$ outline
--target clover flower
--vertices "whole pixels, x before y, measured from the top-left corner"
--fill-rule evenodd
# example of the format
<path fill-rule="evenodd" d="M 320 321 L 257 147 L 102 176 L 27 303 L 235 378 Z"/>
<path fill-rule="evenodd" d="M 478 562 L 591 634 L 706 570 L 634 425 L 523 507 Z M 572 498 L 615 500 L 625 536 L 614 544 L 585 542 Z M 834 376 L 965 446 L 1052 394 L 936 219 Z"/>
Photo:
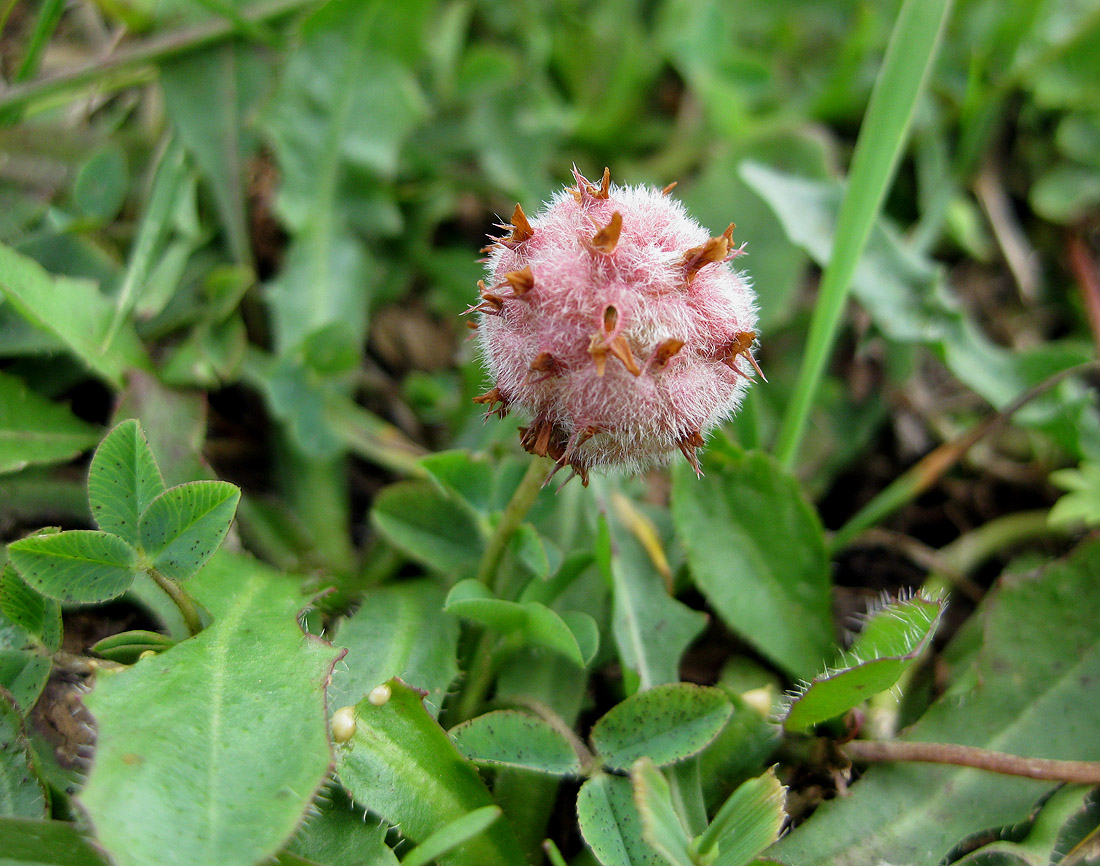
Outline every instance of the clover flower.
<path fill-rule="evenodd" d="M 710 236 L 665 189 L 611 185 L 607 168 L 598 186 L 574 170 L 575 186 L 564 189 L 529 220 L 518 203 L 510 221 L 487 248 L 487 279 L 479 282 L 480 301 L 465 312 L 476 312 L 480 351 L 496 385 L 474 400 L 502 418 L 513 408 L 521 409 L 533 419 L 520 429 L 522 446 L 531 453 L 555 459 L 556 470 L 568 465 L 587 486 L 589 470 L 612 469 L 636 472 L 664 463 L 679 449 L 699 474 L 696 452 L 706 433 L 737 411 L 754 373 L 764 378 L 752 354 L 756 339 L 755 297 L 747 278 L 729 264 L 744 252 L 732 242 L 733 223 L 719 236 Z"/>

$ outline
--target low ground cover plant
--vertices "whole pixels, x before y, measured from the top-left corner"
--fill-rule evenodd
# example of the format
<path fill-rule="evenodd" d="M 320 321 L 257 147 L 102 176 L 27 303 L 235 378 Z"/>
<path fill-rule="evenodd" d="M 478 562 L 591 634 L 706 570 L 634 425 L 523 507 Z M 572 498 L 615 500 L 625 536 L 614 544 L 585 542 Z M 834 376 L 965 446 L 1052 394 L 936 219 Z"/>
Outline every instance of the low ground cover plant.
<path fill-rule="evenodd" d="M 1100 858 L 1100 543 L 1100 417 L 1097 406 L 1100 9 L 1095 3 L 911 0 L 895 4 L 665 0 L 494 4 L 467 0 L 69 3 L 0 4 L 0 843 L 0 863 L 81 866 L 168 864 L 747 866 L 751 864 L 1084 864 Z"/>

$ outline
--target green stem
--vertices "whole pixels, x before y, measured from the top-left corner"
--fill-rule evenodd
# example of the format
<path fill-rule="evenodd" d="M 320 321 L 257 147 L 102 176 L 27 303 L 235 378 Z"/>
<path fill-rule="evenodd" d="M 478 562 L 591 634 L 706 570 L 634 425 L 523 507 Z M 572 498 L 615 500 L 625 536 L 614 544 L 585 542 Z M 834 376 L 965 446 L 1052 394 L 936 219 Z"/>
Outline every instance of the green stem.
<path fill-rule="evenodd" d="M 499 591 L 498 571 L 508 542 L 525 517 L 544 485 L 549 461 L 533 457 L 487 543 L 477 571 L 477 579 L 495 592 Z M 467 668 L 467 674 L 455 710 L 453 724 L 473 717 L 485 699 L 493 680 L 492 655 L 496 637 L 489 631 L 483 629 L 478 637 Z"/>
<path fill-rule="evenodd" d="M 934 58 L 951 0 L 905 0 L 892 34 L 853 154 L 847 189 L 841 205 L 830 258 L 823 275 L 801 369 L 781 427 L 775 453 L 779 460 L 789 468 L 795 461 L 819 385 L 834 344 L 854 272 L 893 177 L 918 100 Z"/>
<path fill-rule="evenodd" d="M 178 55 L 190 52 L 239 35 L 240 30 L 233 21 L 220 18 L 190 27 L 178 29 L 118 51 L 110 55 L 37 80 L 13 86 L 0 94 L 0 112 L 20 109 L 35 101 L 46 99 L 93 83 L 112 74 L 156 63 Z M 239 18 L 253 25 L 262 25 L 316 4 L 317 0 L 273 0 L 240 11 Z"/>
<path fill-rule="evenodd" d="M 182 617 L 191 635 L 197 635 L 202 629 L 201 621 L 198 610 L 190 596 L 173 580 L 163 575 L 153 568 L 148 568 L 147 573 L 150 577 L 170 598 L 179 610 Z"/>
<path fill-rule="evenodd" d="M 499 566 L 511 536 L 523 521 L 545 483 L 549 462 L 543 459 L 533 458 L 520 482 L 503 512 L 492 534 L 488 540 L 476 575 L 477 579 L 494 591 L 498 591 L 497 579 Z"/>

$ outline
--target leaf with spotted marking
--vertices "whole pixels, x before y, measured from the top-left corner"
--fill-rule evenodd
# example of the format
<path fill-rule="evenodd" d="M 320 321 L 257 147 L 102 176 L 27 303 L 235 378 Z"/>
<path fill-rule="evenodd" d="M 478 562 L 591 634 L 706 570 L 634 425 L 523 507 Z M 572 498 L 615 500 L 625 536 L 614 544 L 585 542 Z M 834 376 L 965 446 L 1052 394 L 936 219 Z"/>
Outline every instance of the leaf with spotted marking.
<path fill-rule="evenodd" d="M 139 532 L 142 548 L 154 567 L 161 573 L 176 580 L 183 580 L 192 576 L 207 562 L 223 541 L 231 525 L 240 496 L 240 489 L 229 483 L 217 481 L 196 481 L 170 488 L 154 499 L 140 516 Z"/>
<path fill-rule="evenodd" d="M 618 770 L 629 770 L 634 762 L 641 757 L 649 757 L 657 766 L 664 766 L 697 754 L 718 736 L 731 716 L 733 708 L 727 697 L 718 689 L 686 683 L 670 683 L 636 693 L 614 707 L 593 725 L 591 743 L 605 766 Z"/>
<path fill-rule="evenodd" d="M 139 422 L 131 419 L 118 424 L 101 442 L 91 461 L 88 480 L 88 497 L 92 513 L 101 529 L 119 536 L 132 544 L 139 544 L 138 524 L 141 514 L 155 498 L 165 491 L 165 483 L 152 451 Z"/>
<path fill-rule="evenodd" d="M 47 597 L 64 602 L 96 603 L 116 597 L 128 589 L 138 573 L 136 551 L 120 537 L 106 532 L 85 530 L 74 530 L 57 533 L 37 534 L 12 543 L 8 547 L 9 559 L 26 583 Z"/>

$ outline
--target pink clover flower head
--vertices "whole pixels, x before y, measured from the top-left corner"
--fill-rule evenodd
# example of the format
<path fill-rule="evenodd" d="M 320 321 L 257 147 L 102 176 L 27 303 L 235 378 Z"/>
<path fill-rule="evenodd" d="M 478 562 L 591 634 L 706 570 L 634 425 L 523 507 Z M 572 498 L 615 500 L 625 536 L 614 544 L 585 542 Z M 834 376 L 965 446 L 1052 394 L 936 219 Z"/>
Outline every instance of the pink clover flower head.
<path fill-rule="evenodd" d="M 533 420 L 519 431 L 526 451 L 557 460 L 556 470 L 568 465 L 587 484 L 589 470 L 641 471 L 666 462 L 679 449 L 699 473 L 696 449 L 704 443 L 703 435 L 737 411 L 753 375 L 763 376 L 752 354 L 756 341 L 756 300 L 747 277 L 729 264 L 744 252 L 732 242 L 733 225 L 716 238 L 694 220 L 666 189 L 611 185 L 607 168 L 599 185 L 589 181 L 573 168 L 576 185 L 562 190 L 530 220 L 518 203 L 509 224 L 498 226 L 508 234 L 490 238 L 486 280 L 479 282 L 480 302 L 466 311 L 479 313 L 477 327 L 480 349 L 495 386 L 475 400 L 502 418 L 513 408 L 521 409 Z"/>

